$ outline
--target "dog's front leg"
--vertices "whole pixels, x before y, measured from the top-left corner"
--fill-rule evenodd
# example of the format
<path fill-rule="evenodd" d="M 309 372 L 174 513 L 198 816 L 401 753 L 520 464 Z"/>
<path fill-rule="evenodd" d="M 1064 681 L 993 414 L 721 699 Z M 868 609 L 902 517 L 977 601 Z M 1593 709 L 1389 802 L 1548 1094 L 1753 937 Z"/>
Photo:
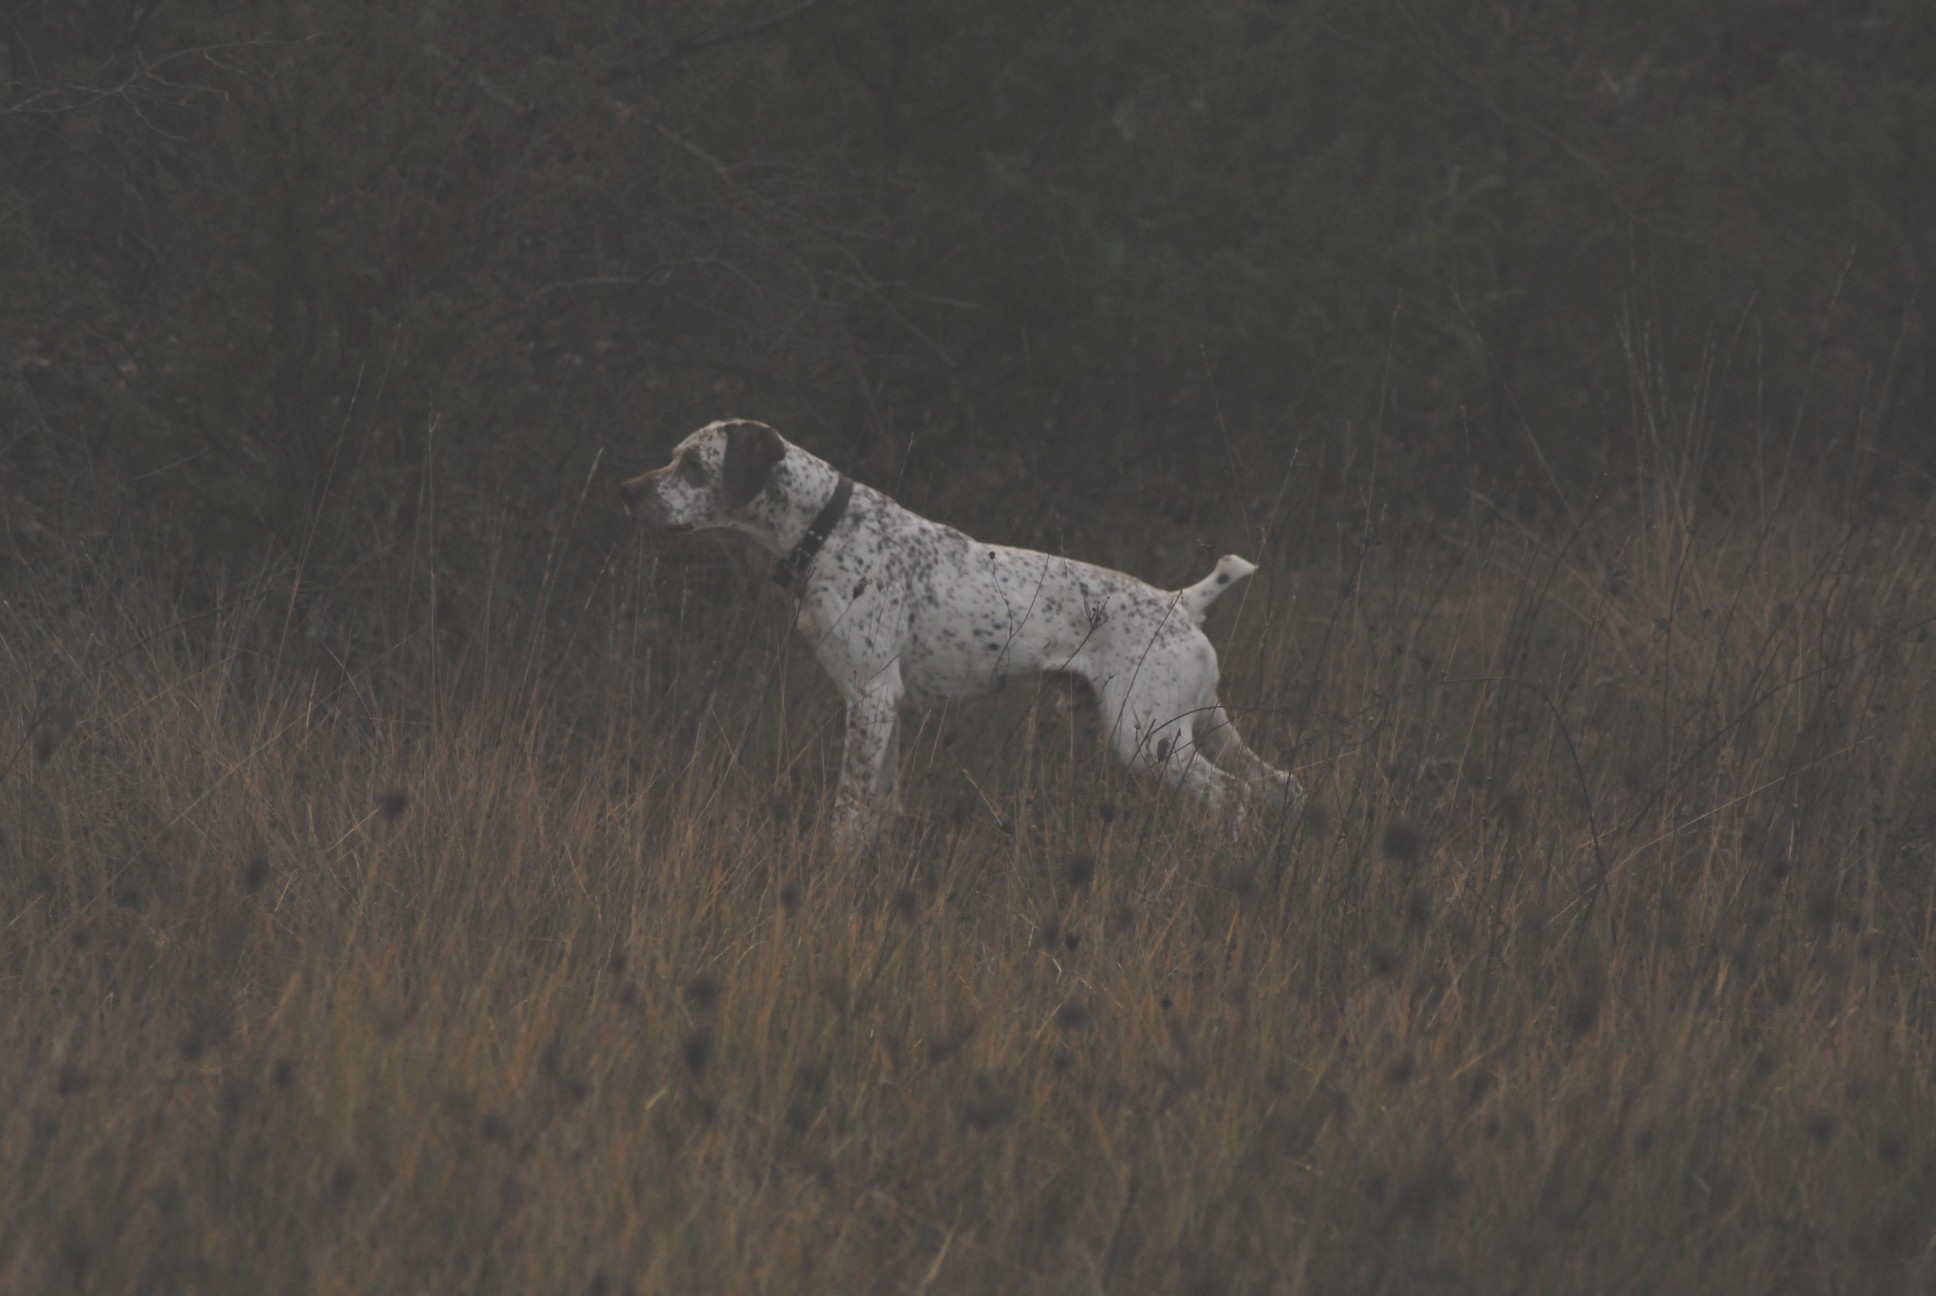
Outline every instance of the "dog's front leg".
<path fill-rule="evenodd" d="M 847 703 L 847 721 L 841 772 L 836 800 L 836 833 L 844 845 L 865 844 L 877 836 L 890 809 L 896 774 L 898 712 L 902 692 L 897 672 L 891 681 L 882 681 Z"/>

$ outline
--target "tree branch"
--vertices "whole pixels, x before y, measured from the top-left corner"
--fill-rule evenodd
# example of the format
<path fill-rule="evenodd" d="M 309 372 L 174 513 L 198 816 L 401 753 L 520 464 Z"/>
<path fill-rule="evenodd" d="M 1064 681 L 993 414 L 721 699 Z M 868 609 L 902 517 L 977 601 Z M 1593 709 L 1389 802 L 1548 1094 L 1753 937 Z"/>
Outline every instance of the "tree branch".
<path fill-rule="evenodd" d="M 689 39 L 674 46 L 663 54 L 640 65 L 640 71 L 655 69 L 704 51 L 752 37 L 791 21 L 825 4 L 827 0 L 806 0 L 779 14 L 740 27 Z"/>

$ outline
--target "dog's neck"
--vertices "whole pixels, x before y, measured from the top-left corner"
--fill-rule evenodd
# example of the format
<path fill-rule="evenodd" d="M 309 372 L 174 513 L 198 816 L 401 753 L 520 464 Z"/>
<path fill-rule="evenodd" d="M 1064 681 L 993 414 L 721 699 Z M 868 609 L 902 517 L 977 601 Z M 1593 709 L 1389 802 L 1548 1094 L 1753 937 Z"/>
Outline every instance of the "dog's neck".
<path fill-rule="evenodd" d="M 831 465 L 797 446 L 789 445 L 783 458 L 773 466 L 766 489 L 728 525 L 747 535 L 776 558 L 791 553 L 803 540 L 820 510 L 833 495 L 842 476 Z"/>

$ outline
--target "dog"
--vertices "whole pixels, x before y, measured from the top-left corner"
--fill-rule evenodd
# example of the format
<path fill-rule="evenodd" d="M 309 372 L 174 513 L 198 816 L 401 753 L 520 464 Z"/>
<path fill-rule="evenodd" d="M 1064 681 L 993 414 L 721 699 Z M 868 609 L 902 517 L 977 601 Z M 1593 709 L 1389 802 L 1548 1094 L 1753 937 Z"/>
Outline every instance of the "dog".
<path fill-rule="evenodd" d="M 885 494 L 856 483 L 763 423 L 733 418 L 708 424 L 681 441 L 668 465 L 627 480 L 619 488 L 628 513 L 661 532 L 724 528 L 744 533 L 776 558 L 775 581 L 798 592 L 797 623 L 846 704 L 846 733 L 835 807 L 836 836 L 850 845 L 872 841 L 892 808 L 898 771 L 897 732 L 901 710 L 991 692 L 1018 675 L 1059 671 L 1086 680 L 1099 706 L 1107 743 L 1123 762 L 1188 791 L 1233 829 L 1253 801 L 1294 815 L 1306 798 L 1298 779 L 1264 761 L 1243 743 L 1218 698 L 1219 663 L 1199 624 L 1220 594 L 1256 569 L 1237 555 L 1224 556 L 1207 577 L 1180 591 L 1162 591 L 1126 574 L 1065 557 L 982 542 L 903 508 Z"/>

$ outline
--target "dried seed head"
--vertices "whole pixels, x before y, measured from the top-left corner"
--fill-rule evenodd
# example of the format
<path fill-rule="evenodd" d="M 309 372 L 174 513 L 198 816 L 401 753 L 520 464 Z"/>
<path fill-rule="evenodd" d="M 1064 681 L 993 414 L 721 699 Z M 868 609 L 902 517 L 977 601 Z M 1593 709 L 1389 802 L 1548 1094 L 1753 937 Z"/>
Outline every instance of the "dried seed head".
<path fill-rule="evenodd" d="M 32 734 L 32 747 L 35 760 L 43 764 L 50 760 L 71 731 L 75 722 L 75 716 L 72 710 L 63 703 L 48 707 L 34 726 Z"/>
<path fill-rule="evenodd" d="M 1525 806 L 1523 794 L 1515 788 L 1505 787 L 1494 797 L 1490 810 L 1491 814 L 1508 828 L 1515 829 L 1523 823 Z"/>
<path fill-rule="evenodd" d="M 1463 1192 L 1464 1182 L 1456 1172 L 1455 1163 L 1449 1155 L 1441 1154 L 1434 1157 L 1400 1185 L 1394 1199 L 1394 1205 L 1401 1213 L 1420 1220 L 1430 1219 L 1445 1205 Z"/>
<path fill-rule="evenodd" d="M 1417 827 L 1409 822 L 1398 820 L 1387 825 L 1380 843 L 1384 854 L 1395 862 L 1407 866 L 1416 865 L 1422 852 L 1423 840 L 1422 835 Z"/>
<path fill-rule="evenodd" d="M 927 1054 L 930 1065 L 938 1065 L 951 1059 L 973 1035 L 977 1026 L 976 1021 L 970 1021 L 955 1030 L 929 1039 L 927 1043 Z"/>
<path fill-rule="evenodd" d="M 252 1101 L 256 1091 L 254 1085 L 243 1077 L 231 1076 L 224 1081 L 218 1096 L 218 1107 L 225 1121 L 233 1122 Z"/>
<path fill-rule="evenodd" d="M 1404 914 L 1406 927 L 1415 934 L 1422 934 L 1429 926 L 1432 915 L 1432 897 L 1429 887 L 1421 883 L 1411 888 L 1404 899 Z"/>
<path fill-rule="evenodd" d="M 1304 835 L 1313 839 L 1321 839 L 1329 836 L 1332 828 L 1329 811 L 1322 804 L 1315 800 L 1307 800 L 1304 805 L 1301 820 L 1301 830 Z"/>
<path fill-rule="evenodd" d="M 801 901 L 801 893 L 797 884 L 787 883 L 780 889 L 779 898 L 782 909 L 790 914 L 799 908 Z"/>
<path fill-rule="evenodd" d="M 1087 1004 L 1079 1001 L 1071 1001 L 1063 1004 L 1056 1011 L 1053 1018 L 1055 1026 L 1062 1031 L 1069 1032 L 1079 1031 L 1090 1025 L 1094 1017 L 1093 1009 Z"/>
<path fill-rule="evenodd" d="M 835 1010 L 844 1016 L 849 1011 L 851 1004 L 851 992 L 846 980 L 837 974 L 829 974 L 822 977 L 816 982 L 815 989 Z"/>
<path fill-rule="evenodd" d="M 804 1062 L 797 1067 L 785 1114 L 787 1127 L 797 1134 L 806 1133 L 825 1104 L 825 1095 L 829 1071 L 825 1062 Z"/>
<path fill-rule="evenodd" d="M 710 1013 L 717 1005 L 720 993 L 718 983 L 709 975 L 702 973 L 689 980 L 683 990 L 683 997 L 688 1006 L 696 1013 Z"/>
<path fill-rule="evenodd" d="M 1084 852 L 1076 852 L 1069 857 L 1064 866 L 1063 877 L 1065 884 L 1072 890 L 1080 890 L 1088 886 L 1093 879 L 1096 869 L 1096 862 L 1094 856 Z"/>
<path fill-rule="evenodd" d="M 1007 1123 L 1014 1115 L 1019 1104 L 1011 1086 L 997 1075 L 984 1074 L 976 1077 L 973 1085 L 974 1093 L 962 1106 L 963 1119 L 970 1127 L 979 1131 L 988 1131 Z"/>
<path fill-rule="evenodd" d="M 182 1061 L 190 1063 L 197 1062 L 210 1047 L 222 1044 L 230 1038 L 233 1028 L 232 1017 L 218 1005 L 203 1005 L 192 1013 L 180 1047 Z"/>
<path fill-rule="evenodd" d="M 1239 901 L 1249 900 L 1257 893 L 1256 867 L 1248 861 L 1227 857 L 1219 860 L 1215 875 L 1218 885 Z"/>
<path fill-rule="evenodd" d="M 1603 1006 L 1603 991 L 1597 980 L 1590 980 L 1573 997 L 1565 1009 L 1565 1026 L 1568 1033 L 1573 1039 L 1579 1039 L 1590 1033 L 1598 1022 Z"/>
<path fill-rule="evenodd" d="M 710 1031 L 703 1028 L 689 1034 L 682 1043 L 681 1050 L 682 1060 L 689 1074 L 696 1078 L 702 1075 L 710 1062 L 714 1051 L 714 1038 Z"/>
<path fill-rule="evenodd" d="M 73 1285 L 78 1288 L 82 1286 L 92 1261 L 92 1254 L 88 1239 L 80 1232 L 77 1225 L 69 1224 L 69 1230 L 62 1240 L 60 1250 L 61 1262 Z"/>
<path fill-rule="evenodd" d="M 270 866 L 266 855 L 259 851 L 251 854 L 244 863 L 239 875 L 239 883 L 244 893 L 253 895 L 265 885 L 270 876 Z"/>

